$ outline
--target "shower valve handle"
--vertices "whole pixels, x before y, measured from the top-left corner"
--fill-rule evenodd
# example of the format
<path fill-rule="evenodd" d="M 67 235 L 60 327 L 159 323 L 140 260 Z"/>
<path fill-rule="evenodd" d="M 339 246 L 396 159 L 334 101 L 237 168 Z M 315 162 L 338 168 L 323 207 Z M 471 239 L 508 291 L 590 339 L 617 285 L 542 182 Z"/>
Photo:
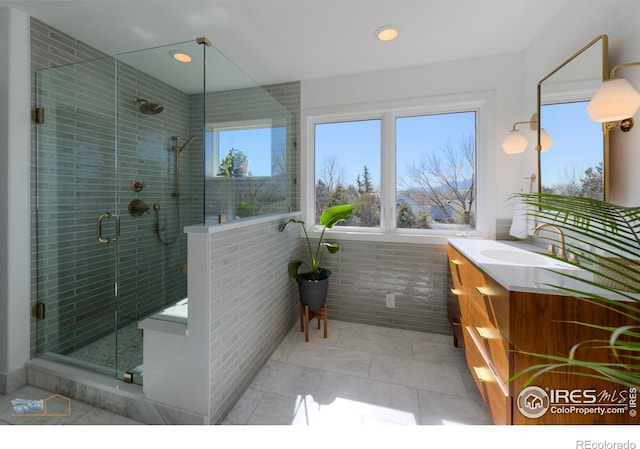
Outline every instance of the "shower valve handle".
<path fill-rule="evenodd" d="M 134 199 L 129 202 L 128 206 L 128 210 L 131 216 L 135 217 L 139 217 L 145 213 L 149 213 L 149 206 L 143 202 L 145 201 L 138 199 Z"/>
<path fill-rule="evenodd" d="M 144 181 L 133 181 L 131 184 L 131 189 L 135 192 L 139 192 L 143 190 L 145 186 L 145 185 Z"/>

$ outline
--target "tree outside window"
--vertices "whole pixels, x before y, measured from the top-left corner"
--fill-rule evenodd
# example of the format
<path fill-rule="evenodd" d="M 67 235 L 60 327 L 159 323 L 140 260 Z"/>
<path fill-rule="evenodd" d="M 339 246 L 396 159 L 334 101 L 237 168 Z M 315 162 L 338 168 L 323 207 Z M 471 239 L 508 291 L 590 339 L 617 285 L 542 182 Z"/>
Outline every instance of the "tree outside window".
<path fill-rule="evenodd" d="M 414 116 L 396 118 L 396 158 L 398 162 L 396 170 L 397 226 L 403 228 L 437 229 L 450 228 L 452 224 L 471 228 L 475 228 L 475 163 L 476 155 L 475 132 L 475 113 L 471 112 Z"/>
<path fill-rule="evenodd" d="M 315 154 L 316 160 L 315 173 L 316 223 L 319 223 L 320 214 L 328 207 L 348 203 L 354 205 L 354 212 L 348 221 L 343 226 L 380 227 L 380 166 L 381 144 L 381 119 L 317 124 L 315 128 Z"/>

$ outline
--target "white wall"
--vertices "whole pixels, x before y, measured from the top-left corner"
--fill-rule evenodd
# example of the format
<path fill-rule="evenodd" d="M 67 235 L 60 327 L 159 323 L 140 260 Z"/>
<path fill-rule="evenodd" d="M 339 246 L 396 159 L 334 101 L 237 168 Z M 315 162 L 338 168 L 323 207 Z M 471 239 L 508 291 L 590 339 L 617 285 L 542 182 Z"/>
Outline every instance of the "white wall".
<path fill-rule="evenodd" d="M 17 10 L 0 8 L 0 390 L 10 391 L 23 381 L 23 364 L 29 357 L 29 276 L 30 272 L 29 251 L 29 205 L 30 201 L 29 184 L 30 167 L 29 162 L 30 125 L 29 98 L 29 32 L 28 17 Z"/>
<path fill-rule="evenodd" d="M 640 2 L 625 0 L 605 0 L 584 2 L 579 0 L 570 0 L 553 22 L 549 24 L 524 53 L 525 67 L 525 91 L 535 93 L 538 81 L 598 35 L 605 34 L 609 36 L 609 62 L 610 68 L 618 64 L 640 61 L 640 32 L 638 28 L 638 19 L 640 15 Z M 636 125 L 629 133 L 622 133 L 618 127 L 611 132 L 610 202 L 628 206 L 637 206 L 640 202 L 640 184 L 636 180 L 640 167 L 637 161 L 640 156 L 640 126 Z M 629 80 L 640 91 L 640 67 L 632 67 L 620 70 L 617 74 Z M 535 96 L 534 101 L 527 106 L 535 109 Z"/>

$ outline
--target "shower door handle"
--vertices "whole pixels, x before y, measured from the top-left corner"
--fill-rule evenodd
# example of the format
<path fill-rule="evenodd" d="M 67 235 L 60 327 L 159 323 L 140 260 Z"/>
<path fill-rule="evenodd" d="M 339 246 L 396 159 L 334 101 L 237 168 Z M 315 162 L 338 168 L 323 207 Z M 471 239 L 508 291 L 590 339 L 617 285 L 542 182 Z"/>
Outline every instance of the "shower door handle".
<path fill-rule="evenodd" d="M 120 237 L 120 217 L 116 214 L 109 213 L 100 214 L 97 221 L 97 238 L 98 242 L 108 244 L 117 241 Z M 105 218 L 114 218 L 116 221 L 116 231 L 115 236 L 111 237 L 103 237 L 102 232 L 102 223 Z"/>

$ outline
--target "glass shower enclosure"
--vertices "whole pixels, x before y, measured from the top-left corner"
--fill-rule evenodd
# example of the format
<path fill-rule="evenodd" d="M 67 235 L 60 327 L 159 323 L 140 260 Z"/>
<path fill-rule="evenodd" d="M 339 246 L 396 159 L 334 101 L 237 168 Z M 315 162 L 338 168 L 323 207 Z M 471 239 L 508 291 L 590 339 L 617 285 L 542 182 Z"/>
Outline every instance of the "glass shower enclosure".
<path fill-rule="evenodd" d="M 143 383 L 142 336 L 138 321 L 186 297 L 186 238 L 182 226 L 203 223 L 203 121 L 193 121 L 192 97 L 203 97 L 206 86 L 206 60 L 212 49 L 205 39 L 41 70 L 37 74 L 37 105 L 44 113 L 44 121 L 37 125 L 36 201 L 38 313 L 36 336 L 38 354 L 107 373 L 130 382 Z M 190 56 L 192 62 L 184 63 L 171 59 L 176 52 Z M 203 102 L 198 100 L 200 110 L 194 116 L 204 117 Z"/>
<path fill-rule="evenodd" d="M 36 73 L 37 107 L 44 112 L 36 128 L 35 186 L 36 276 L 37 292 L 35 338 L 37 355 L 105 373 L 126 381 L 141 384 L 144 376 L 143 338 L 137 322 L 150 316 L 167 319 L 164 311 L 187 301 L 187 238 L 183 227 L 251 218 L 258 215 L 290 211 L 298 207 L 296 142 L 298 117 L 272 95 L 288 96 L 284 88 L 263 89 L 203 37 L 190 41 L 41 70 Z M 222 171 L 226 158 L 240 147 L 248 154 L 248 170 Z M 259 142 L 249 139 L 259 133 Z"/>
<path fill-rule="evenodd" d="M 37 74 L 37 107 L 44 111 L 44 120 L 37 125 L 36 176 L 37 283 L 36 334 L 37 354 L 113 375 L 128 382 L 143 383 L 142 334 L 137 322 L 187 297 L 187 246 L 183 226 L 203 223 L 204 95 L 206 88 L 206 65 L 214 50 L 205 38 L 186 42 L 41 70 Z M 187 55 L 191 62 L 180 62 L 172 58 L 178 54 Z"/>

